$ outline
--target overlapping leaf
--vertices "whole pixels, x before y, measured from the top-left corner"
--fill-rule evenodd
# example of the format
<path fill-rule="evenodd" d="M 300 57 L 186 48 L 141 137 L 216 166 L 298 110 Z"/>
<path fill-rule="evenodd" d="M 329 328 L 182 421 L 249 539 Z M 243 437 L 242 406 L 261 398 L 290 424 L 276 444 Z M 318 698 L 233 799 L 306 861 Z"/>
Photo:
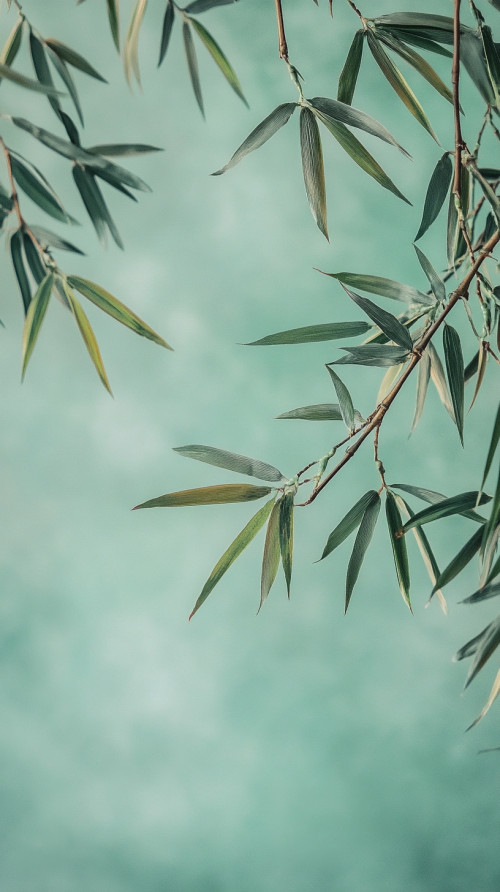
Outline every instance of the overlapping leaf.
<path fill-rule="evenodd" d="M 194 19 L 189 18 L 189 21 L 231 87 L 243 102 L 248 105 L 237 76 L 229 61 L 221 49 L 212 36 L 203 25 Z"/>
<path fill-rule="evenodd" d="M 336 372 L 327 365 L 327 368 L 333 383 L 339 403 L 344 422 L 349 431 L 352 431 L 355 427 L 355 411 L 349 391 Z"/>
<path fill-rule="evenodd" d="M 73 291 L 63 282 L 65 290 L 66 297 L 89 355 L 95 367 L 101 381 L 111 395 L 111 390 L 109 382 L 102 359 L 98 344 L 89 321 L 81 305 L 77 299 Z"/>
<path fill-rule="evenodd" d="M 376 490 L 370 490 L 361 497 L 336 526 L 329 536 L 320 559 L 321 561 L 326 557 L 344 541 L 359 525 L 364 515 L 367 508 L 377 502 L 378 496 Z"/>
<path fill-rule="evenodd" d="M 444 499 L 417 513 L 402 527 L 402 532 L 405 533 L 414 527 L 446 517 L 463 513 L 473 508 L 479 504 L 484 504 L 491 501 L 491 497 L 485 494 L 479 494 L 478 491 L 469 491 L 449 498 Z"/>
<path fill-rule="evenodd" d="M 294 492 L 286 492 L 280 501 L 279 518 L 279 539 L 281 558 L 287 589 L 288 597 L 290 597 L 290 588 L 292 571 L 293 551 L 294 525 Z"/>
<path fill-rule="evenodd" d="M 352 364 L 375 367 L 388 367 L 399 364 L 405 361 L 409 356 L 408 351 L 403 348 L 389 345 L 369 344 L 366 344 L 354 347 L 341 347 L 342 350 L 347 351 L 347 355 L 335 361 L 332 365 L 347 364 Z"/>
<path fill-rule="evenodd" d="M 464 401 L 464 365 L 462 352 L 460 338 L 456 330 L 450 325 L 445 322 L 443 330 L 443 343 L 449 388 L 453 407 L 455 419 L 460 439 L 463 447 Z"/>
<path fill-rule="evenodd" d="M 48 274 L 41 282 L 30 303 L 27 311 L 23 333 L 23 348 L 22 379 L 24 377 L 29 360 L 31 356 L 43 322 L 45 317 L 53 287 L 53 278 L 52 274 Z"/>
<path fill-rule="evenodd" d="M 267 529 L 263 555 L 261 577 L 261 594 L 260 598 L 259 611 L 262 607 L 276 578 L 281 557 L 279 526 L 281 506 L 281 498 L 274 503 L 269 519 Z"/>
<path fill-rule="evenodd" d="M 444 587 L 458 575 L 479 551 L 481 544 L 483 531 L 480 526 L 449 563 L 436 580 L 434 590 Z"/>
<path fill-rule="evenodd" d="M 413 342 L 410 334 L 407 328 L 401 324 L 397 318 L 380 307 L 368 299 L 362 297 L 354 292 L 350 291 L 347 287 L 343 286 L 347 294 L 380 329 L 385 334 L 387 338 L 407 351 L 412 351 L 413 347 Z"/>
<path fill-rule="evenodd" d="M 329 276 L 336 279 L 344 285 L 357 288 L 368 293 L 375 293 L 388 298 L 409 303 L 417 303 L 429 306 L 434 303 L 433 299 L 424 293 L 412 287 L 387 278 L 371 275 L 347 272 L 340 272 L 338 273 L 323 273 Z"/>

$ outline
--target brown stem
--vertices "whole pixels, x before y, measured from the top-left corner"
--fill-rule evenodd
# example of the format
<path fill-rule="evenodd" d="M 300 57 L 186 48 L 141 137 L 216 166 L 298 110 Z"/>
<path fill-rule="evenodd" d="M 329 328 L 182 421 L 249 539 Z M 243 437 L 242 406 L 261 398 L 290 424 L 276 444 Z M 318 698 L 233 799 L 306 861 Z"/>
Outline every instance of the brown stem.
<path fill-rule="evenodd" d="M 420 361 L 422 354 L 449 313 L 460 299 L 465 296 L 472 281 L 478 270 L 500 240 L 500 231 L 496 231 L 485 245 L 481 254 L 476 258 L 469 271 L 461 283 L 451 296 L 449 301 L 439 317 L 425 332 L 415 346 L 412 358 L 407 367 L 392 389 L 376 409 L 372 415 L 369 422 L 360 435 L 359 439 L 349 447 L 341 460 L 323 480 L 312 493 L 304 504 L 310 504 L 328 484 L 350 460 L 373 430 L 378 429 L 382 423 L 386 413 L 398 395 L 404 384 Z"/>
<path fill-rule="evenodd" d="M 20 209 L 16 187 L 13 175 L 10 154 L 2 137 L 0 137 L 0 144 L 5 155 L 6 161 L 7 172 L 11 190 L 11 195 L 15 212 L 20 226 L 24 226 L 25 222 Z"/>
<path fill-rule="evenodd" d="M 365 20 L 365 19 L 362 14 L 358 8 L 352 0 L 347 0 L 347 1 L 349 5 L 355 12 L 364 24 Z"/>
<path fill-rule="evenodd" d="M 287 62 L 289 61 L 287 44 L 284 25 L 281 0 L 275 0 L 277 21 L 278 37 L 279 57 L 283 59 Z"/>

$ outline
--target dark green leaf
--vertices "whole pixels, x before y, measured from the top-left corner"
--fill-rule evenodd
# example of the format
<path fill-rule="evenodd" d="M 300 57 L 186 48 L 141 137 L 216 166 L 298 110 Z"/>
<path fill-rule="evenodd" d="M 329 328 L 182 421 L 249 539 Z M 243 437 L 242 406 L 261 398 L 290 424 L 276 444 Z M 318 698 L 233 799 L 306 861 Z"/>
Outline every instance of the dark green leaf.
<path fill-rule="evenodd" d="M 453 18 L 446 16 L 415 12 L 401 12 L 399 13 L 392 13 L 374 18 L 373 21 L 376 25 L 385 25 L 402 27 L 407 28 L 414 28 L 442 30 L 444 34 L 450 35 L 446 42 L 453 42 Z"/>
<path fill-rule="evenodd" d="M 484 494 L 480 495 L 477 491 L 469 491 L 443 500 L 415 514 L 413 518 L 404 525 L 401 532 L 405 533 L 412 528 L 441 518 L 459 514 L 474 508 L 478 504 L 484 504 L 491 501 L 491 497 Z"/>
<path fill-rule="evenodd" d="M 27 366 L 35 345 L 48 307 L 53 285 L 53 277 L 50 273 L 42 281 L 32 299 L 27 311 L 23 334 L 23 351 L 22 378 L 24 378 Z"/>
<path fill-rule="evenodd" d="M 31 273 L 37 284 L 40 284 L 49 271 L 46 266 L 45 262 L 40 253 L 38 246 L 27 231 L 23 231 L 23 246 L 25 254 Z"/>
<path fill-rule="evenodd" d="M 123 243 L 105 202 L 95 178 L 91 172 L 77 165 L 74 165 L 72 171 L 75 182 L 85 207 L 93 224 L 99 239 L 102 244 L 106 244 L 106 230 L 108 228 L 117 246 L 123 249 Z"/>
<path fill-rule="evenodd" d="M 218 582 L 233 563 L 253 539 L 265 523 L 273 507 L 274 499 L 271 499 L 255 514 L 235 539 L 224 553 L 213 569 L 203 588 L 189 617 L 190 620 L 204 602 Z"/>
<path fill-rule="evenodd" d="M 431 490 L 404 484 L 390 484 L 391 489 L 399 489 L 408 493 L 432 505 L 435 505 L 447 499 L 447 498 L 444 494 Z M 483 517 L 475 511 L 466 510 L 459 513 L 465 517 L 479 523 L 484 524 L 485 521 Z"/>
<path fill-rule="evenodd" d="M 388 28 L 385 26 L 382 30 L 386 31 L 407 44 L 413 45 L 425 50 L 444 56 L 451 59 L 453 54 L 447 50 L 434 40 L 428 38 L 426 30 L 414 30 L 407 28 Z"/>
<path fill-rule="evenodd" d="M 27 313 L 31 300 L 31 289 L 25 267 L 23 255 L 23 240 L 21 230 L 17 230 L 11 235 L 10 242 L 10 248 L 12 261 L 22 298 L 25 314 Z"/>
<path fill-rule="evenodd" d="M 500 582 L 493 582 L 481 588 L 462 601 L 462 603 L 476 603 L 500 595 Z"/>
<path fill-rule="evenodd" d="M 68 286 L 65 290 L 67 300 L 69 304 L 90 357 L 95 367 L 101 381 L 111 395 L 111 390 L 109 382 L 104 366 L 97 341 L 88 319 L 76 297 Z"/>
<path fill-rule="evenodd" d="M 9 150 L 13 175 L 18 185 L 40 208 L 53 217 L 63 222 L 70 222 L 71 218 L 65 211 L 59 199 L 44 176 L 36 167 L 16 153 Z"/>
<path fill-rule="evenodd" d="M 167 51 L 172 31 L 175 13 L 173 3 L 169 0 L 168 0 L 165 11 L 162 28 L 158 66 L 160 66 L 163 61 Z"/>
<path fill-rule="evenodd" d="M 463 447 L 464 399 L 464 365 L 460 339 L 456 330 L 445 322 L 443 330 L 443 344 L 449 388 L 456 422 L 460 439 Z"/>
<path fill-rule="evenodd" d="M 200 14 L 208 10 L 218 6 L 227 5 L 237 1 L 235 0 L 194 0 L 186 6 L 183 11 L 189 14 Z"/>
<path fill-rule="evenodd" d="M 416 241 L 424 234 L 437 217 L 442 207 L 449 190 L 453 173 L 453 165 L 449 153 L 445 153 L 439 160 L 435 168 L 431 177 L 425 198 L 422 219 L 415 240 Z"/>
<path fill-rule="evenodd" d="M 138 155 L 151 152 L 163 151 L 163 149 L 153 146 L 142 144 L 102 144 L 87 148 L 86 152 L 97 155 L 112 156 L 129 156 Z"/>
<path fill-rule="evenodd" d="M 352 364 L 376 367 L 388 367 L 393 365 L 397 365 L 408 359 L 408 352 L 400 347 L 375 344 L 367 344 L 354 347 L 341 347 L 342 350 L 348 351 L 348 355 L 330 364 Z"/>
<path fill-rule="evenodd" d="M 369 503 L 362 518 L 355 540 L 352 553 L 348 565 L 346 579 L 345 612 L 347 611 L 354 587 L 356 582 L 368 547 L 374 532 L 380 509 L 380 496 L 376 494 Z"/>
<path fill-rule="evenodd" d="M 339 79 L 337 98 L 339 101 L 350 105 L 354 94 L 360 67 L 362 56 L 364 36 L 363 30 L 359 30 L 355 34 L 347 57 Z"/>
<path fill-rule="evenodd" d="M 379 498 L 375 490 L 370 490 L 361 497 L 355 505 L 351 508 L 334 529 L 329 536 L 322 554 L 320 560 L 324 559 L 346 539 L 360 523 L 363 516 L 367 508 L 371 505 L 376 503 Z"/>
<path fill-rule="evenodd" d="M 33 225 L 29 228 L 39 243 L 44 247 L 70 251 L 81 255 L 85 254 L 78 247 L 48 230 L 41 227 Z"/>
<path fill-rule="evenodd" d="M 117 50 L 120 51 L 119 22 L 119 0 L 106 0 L 108 17 L 111 33 Z"/>
<path fill-rule="evenodd" d="M 480 713 L 466 730 L 468 731 L 482 720 L 491 707 L 500 692 L 500 669 L 497 674 L 489 695 L 487 700 Z M 486 752 L 499 751 L 500 747 L 490 748 L 478 751 L 482 753 Z M 500 9 L 500 5 L 498 5 L 498 0 L 490 0 L 490 2 L 497 3 L 497 8 Z"/>
<path fill-rule="evenodd" d="M 429 260 L 416 244 L 414 246 L 418 260 L 423 270 L 429 281 L 433 293 L 437 301 L 444 301 L 446 298 L 446 288 L 444 283 Z"/>
<path fill-rule="evenodd" d="M 205 29 L 203 25 L 194 19 L 189 19 L 189 21 L 218 66 L 229 84 L 243 102 L 248 106 L 248 104 L 242 90 L 240 83 L 234 70 L 223 52 L 210 33 Z"/>
<path fill-rule="evenodd" d="M 48 95 L 49 102 L 57 115 L 60 110 L 60 104 L 56 94 L 54 96 L 55 87 L 50 72 L 43 44 L 31 29 L 29 38 L 31 57 L 37 78 L 40 83 L 51 91 Z"/>
<path fill-rule="evenodd" d="M 329 373 L 333 383 L 339 403 L 343 419 L 346 426 L 350 432 L 355 428 L 355 412 L 351 397 L 347 388 L 336 373 L 327 365 L 327 369 Z"/>
<path fill-rule="evenodd" d="M 428 385 L 430 374 L 430 362 L 428 353 L 426 350 L 422 355 L 419 364 L 417 380 L 417 391 L 415 412 L 410 432 L 413 433 L 421 417 L 427 393 Z"/>
<path fill-rule="evenodd" d="M 297 106 L 297 103 L 284 103 L 279 106 L 253 130 L 236 151 L 226 165 L 219 170 L 213 173 L 214 176 L 222 174 L 234 166 L 248 154 L 261 146 L 279 130 L 287 122 Z"/>
<path fill-rule="evenodd" d="M 409 593 L 410 589 L 410 577 L 408 559 L 405 538 L 397 534 L 402 526 L 401 517 L 394 494 L 387 490 L 385 504 L 388 529 L 392 548 L 398 582 L 402 596 L 411 611 L 411 605 Z"/>
<path fill-rule="evenodd" d="M 477 373 L 479 366 L 479 351 L 476 351 L 472 359 L 464 369 L 464 382 L 466 383 Z"/>
<path fill-rule="evenodd" d="M 488 360 L 489 353 L 485 346 L 483 340 L 480 343 L 480 348 L 478 354 L 478 371 L 476 383 L 472 400 L 469 408 L 469 412 L 473 406 L 483 382 Z M 466 380 L 466 375 L 464 369 L 464 384 Z"/>
<path fill-rule="evenodd" d="M 453 104 L 453 95 L 451 91 L 425 59 L 413 50 L 407 46 L 393 34 L 391 35 L 382 32 L 381 40 L 391 49 L 412 66 L 430 85 L 451 104 Z"/>
<path fill-rule="evenodd" d="M 487 551 L 490 544 L 495 540 L 498 533 L 497 527 L 499 526 L 500 518 L 500 467 L 499 465 L 497 481 L 492 503 L 490 516 L 484 527 L 482 547 L 482 552 L 484 555 Z M 480 498 L 485 498 L 482 494 Z M 476 504 L 480 504 L 479 500 Z"/>
<path fill-rule="evenodd" d="M 276 577 L 279 567 L 281 554 L 280 545 L 279 525 L 281 505 L 281 499 L 278 499 L 274 504 L 270 515 L 266 535 L 263 556 L 261 576 L 261 596 L 260 600 L 259 611 L 267 597 Z"/>
<path fill-rule="evenodd" d="M 481 544 L 483 531 L 480 526 L 473 535 L 465 544 L 442 572 L 436 581 L 434 590 L 445 586 L 457 576 L 479 551 Z"/>
<path fill-rule="evenodd" d="M 303 176 L 308 200 L 313 217 L 320 230 L 328 240 L 328 234 L 326 214 L 326 200 L 323 158 L 319 129 L 313 113 L 308 108 L 302 107 L 300 114 L 300 136 Z"/>
<path fill-rule="evenodd" d="M 474 659 L 469 669 L 464 686 L 466 689 L 494 652 L 500 643 L 500 617 L 497 617 L 489 626 L 487 632 L 478 644 Z"/>
<path fill-rule="evenodd" d="M 106 79 L 82 56 L 70 47 L 57 40 L 48 38 L 44 42 L 62 60 L 75 68 L 92 77 L 102 82 L 106 83 Z"/>
<path fill-rule="evenodd" d="M 440 571 L 428 540 L 422 528 L 415 527 L 412 531 L 415 537 L 420 552 L 433 586 L 440 575 Z M 414 515 L 414 513 L 406 501 L 399 496 L 395 495 L 397 505 L 405 511 L 411 519 Z M 440 598 L 444 610 L 446 613 L 446 602 L 441 591 L 437 588 L 433 594 L 437 592 Z"/>
<path fill-rule="evenodd" d="M 375 293 L 388 298 L 404 302 L 417 303 L 429 306 L 434 304 L 433 298 L 425 294 L 410 286 L 382 277 L 370 275 L 345 272 L 324 274 L 336 279 L 344 285 L 358 288 L 369 293 Z"/>
<path fill-rule="evenodd" d="M 342 415 L 339 404 L 316 404 L 311 406 L 300 407 L 285 413 L 278 415 L 276 419 L 298 419 L 312 421 L 333 421 L 342 420 Z"/>
<path fill-rule="evenodd" d="M 133 510 L 155 507 L 168 507 L 191 506 L 243 502 L 250 501 L 262 498 L 271 492 L 271 488 L 249 484 L 224 484 L 211 486 L 186 490 L 165 494 L 147 501 L 136 506 Z M 270 512 L 271 507 L 268 502 Z"/>
<path fill-rule="evenodd" d="M 277 345 L 309 343 L 360 336 L 370 330 L 371 326 L 364 322 L 340 322 L 308 326 L 284 331 L 273 334 L 247 344 L 249 346 L 262 345 Z"/>
<path fill-rule="evenodd" d="M 354 292 L 350 291 L 347 287 L 343 285 L 344 289 L 348 295 L 384 333 L 388 339 L 393 341 L 402 348 L 408 351 L 413 351 L 413 342 L 410 334 L 407 328 L 401 324 L 396 317 L 381 308 L 370 300 L 362 297 Z"/>
<path fill-rule="evenodd" d="M 201 445 L 191 445 L 175 448 L 173 450 L 186 457 L 239 473 L 272 482 L 281 482 L 285 479 L 280 471 L 273 466 L 261 461 L 213 447 Z"/>
<path fill-rule="evenodd" d="M 6 66 L 10 67 L 15 59 L 20 48 L 22 40 L 22 35 L 24 20 L 24 18 L 19 17 L 4 46 L 0 58 L 0 64 Z"/>
<path fill-rule="evenodd" d="M 496 105 L 496 96 L 491 82 L 481 39 L 477 33 L 472 31 L 461 35 L 460 44 L 460 59 L 485 102 L 489 105 Z"/>
<path fill-rule="evenodd" d="M 491 466 L 500 438 L 500 404 L 499 404 L 496 415 L 489 447 L 482 479 L 480 489 L 481 493 L 490 470 Z"/>
<path fill-rule="evenodd" d="M 183 36 L 186 58 L 191 81 L 196 100 L 203 116 L 204 112 L 203 101 L 199 76 L 198 66 L 195 48 L 190 28 L 188 22 L 184 20 L 183 25 Z"/>
<path fill-rule="evenodd" d="M 408 157 L 410 157 L 407 151 L 399 144 L 388 130 L 377 120 L 364 112 L 354 108 L 349 104 L 337 100 L 320 97 L 316 97 L 308 101 L 310 105 L 325 117 L 344 124 L 350 126 L 358 128 L 396 147 L 404 154 Z"/>
<path fill-rule="evenodd" d="M 48 57 L 65 85 L 69 95 L 70 95 L 78 115 L 81 124 L 83 125 L 83 114 L 76 87 L 69 69 L 65 62 L 49 47 L 48 50 Z"/>
<path fill-rule="evenodd" d="M 292 570 L 293 548 L 293 537 L 294 525 L 293 521 L 294 507 L 294 492 L 287 492 L 280 501 L 279 522 L 279 540 L 282 564 L 284 572 L 287 587 L 288 597 L 290 597 L 290 587 Z"/>
<path fill-rule="evenodd" d="M 163 339 L 135 314 L 122 303 L 99 285 L 87 279 L 72 275 L 68 277 L 68 283 L 101 309 L 130 329 L 162 346 L 172 349 Z"/>

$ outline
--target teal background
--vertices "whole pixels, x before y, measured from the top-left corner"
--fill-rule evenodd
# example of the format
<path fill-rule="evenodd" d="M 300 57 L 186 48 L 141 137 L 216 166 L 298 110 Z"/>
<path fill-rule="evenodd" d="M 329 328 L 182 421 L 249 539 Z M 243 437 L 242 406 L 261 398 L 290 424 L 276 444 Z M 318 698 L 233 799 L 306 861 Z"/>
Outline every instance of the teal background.
<path fill-rule="evenodd" d="M 0 706 L 0 888 L 5 892 L 451 892 L 499 889 L 498 754 L 477 751 L 499 743 L 496 711 L 466 736 L 463 732 L 486 700 L 496 669 L 489 666 L 461 699 L 465 665 L 450 662 L 454 651 L 487 624 L 494 610 L 457 603 L 475 588 L 475 566 L 449 589 L 447 618 L 434 602 L 425 610 L 431 586 L 411 542 L 413 617 L 400 599 L 382 515 L 347 616 L 343 617 L 343 584 L 351 543 L 314 567 L 331 529 L 366 489 L 379 485 L 369 445 L 307 511 L 297 511 L 294 577 L 290 603 L 281 576 L 257 619 L 262 535 L 232 567 L 191 624 L 186 619 L 211 568 L 256 508 L 241 505 L 131 513 L 130 507 L 163 492 L 231 480 L 232 474 L 177 457 L 171 447 L 200 442 L 262 458 L 291 475 L 339 439 L 340 425 L 276 421 L 273 416 L 300 405 L 336 400 L 324 364 L 340 355 L 336 343 L 265 349 L 240 345 L 271 332 L 300 325 L 357 318 L 338 284 L 313 270 L 369 272 L 426 287 L 411 246 L 421 215 L 422 191 L 441 152 L 364 58 L 355 104 L 382 120 L 413 155 L 413 162 L 367 136 L 364 141 L 415 205 L 411 209 L 365 176 L 324 131 L 331 245 L 316 230 L 304 196 L 296 115 L 271 141 L 223 177 L 209 177 L 276 104 L 296 98 L 286 70 L 277 57 L 273 4 L 247 1 L 205 14 L 202 20 L 235 65 L 251 107 L 250 111 L 233 95 L 201 45 L 199 57 L 207 120 L 202 122 L 188 82 L 178 22 L 164 66 L 156 69 L 163 4 L 150 2 L 139 42 L 144 93 L 129 92 L 108 31 L 104 4 L 27 3 L 24 11 L 43 35 L 62 39 L 87 56 L 111 82 L 106 86 L 77 75 L 86 117 L 85 142 L 143 141 L 164 147 L 164 153 L 124 161 L 154 188 L 136 206 L 106 190 L 127 249 L 101 251 L 74 193 L 68 165 L 3 121 L 4 139 L 37 162 L 83 227 L 71 232 L 34 209 L 26 217 L 75 239 L 88 256 L 57 255 L 62 269 L 97 280 L 140 314 L 176 348 L 165 352 L 89 308 L 114 393 L 112 400 L 98 382 L 75 327 L 59 303 L 52 304 L 22 388 L 20 382 L 22 312 L 6 249 L 2 254 L 0 498 Z M 457 434 L 432 391 L 418 431 L 408 440 L 416 386 L 410 381 L 382 430 L 380 447 L 388 478 L 452 493 L 477 487 L 487 451 L 494 388 L 485 386 L 468 420 L 465 464 Z M 284 6 L 290 57 L 305 78 L 306 96 L 332 95 L 357 21 L 346 4 L 334 3 L 334 18 L 305 0 Z M 16 112 L 59 133 L 46 101 L 3 81 L 2 112 Z M 451 148 L 452 108 L 410 72 L 409 77 L 445 148 Z M 464 520 L 431 528 L 437 558 L 443 566 L 470 533 Z M 344 376 L 362 413 L 372 409 L 382 373 L 350 369 Z M 481 102 L 464 77 L 465 130 L 472 144 L 480 122 Z M 437 269 L 444 265 L 443 219 L 421 243 Z M 420 3 L 418 9 L 451 14 L 451 4 Z M 447 77 L 450 62 L 436 58 L 432 63 Z M 393 12 L 392 4 L 379 0 L 376 13 Z M 12 25 L 2 16 L 2 43 Z M 467 332 L 459 309 L 455 325 Z M 495 10 L 483 4 L 494 24 Z"/>

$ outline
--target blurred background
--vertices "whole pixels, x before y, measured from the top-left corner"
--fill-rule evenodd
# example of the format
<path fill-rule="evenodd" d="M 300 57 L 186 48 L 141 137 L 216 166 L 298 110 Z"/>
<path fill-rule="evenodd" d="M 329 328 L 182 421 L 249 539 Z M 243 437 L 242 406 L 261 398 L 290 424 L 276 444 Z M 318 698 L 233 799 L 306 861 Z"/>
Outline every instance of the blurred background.
<path fill-rule="evenodd" d="M 237 505 L 131 512 L 133 505 L 168 491 L 241 479 L 174 454 L 171 447 L 198 442 L 261 458 L 291 475 L 339 439 L 340 424 L 274 420 L 276 415 L 298 406 L 336 400 L 324 363 L 339 357 L 338 342 L 290 347 L 244 347 L 244 343 L 292 326 L 359 318 L 338 283 L 313 270 L 367 272 L 427 288 L 411 244 L 420 222 L 423 193 L 439 155 L 452 145 L 452 108 L 409 70 L 408 76 L 443 145 L 439 148 L 403 107 L 368 57 L 364 58 L 354 104 L 381 120 L 413 155 L 413 162 L 367 135 L 363 140 L 415 207 L 405 205 L 362 173 L 324 131 L 330 245 L 317 230 L 304 196 L 296 115 L 269 143 L 222 177 L 210 177 L 274 106 L 297 97 L 278 55 L 273 4 L 246 0 L 199 17 L 234 64 L 251 110 L 235 97 L 200 43 L 198 50 L 207 121 L 201 120 L 188 79 L 178 21 L 164 65 L 156 69 L 164 5 L 150 2 L 139 41 L 143 89 L 129 91 L 108 28 L 104 3 L 25 2 L 23 10 L 44 37 L 58 37 L 86 56 L 110 82 L 107 86 L 76 74 L 85 112 L 85 143 L 147 142 L 165 151 L 124 162 L 153 187 L 135 206 L 108 188 L 105 192 L 126 248 L 101 250 L 74 189 L 67 163 L 3 121 L 4 139 L 40 166 L 82 228 L 60 227 L 24 199 L 27 219 L 75 240 L 87 256 L 56 255 L 62 269 L 96 280 L 131 307 L 173 345 L 176 353 L 161 350 L 88 306 L 115 397 L 101 387 L 73 322 L 57 301 L 51 305 L 24 383 L 20 386 L 22 311 L 5 241 L 2 253 L 0 497 L 0 706 L 0 887 L 3 892 L 365 892 L 492 892 L 499 888 L 498 753 L 477 754 L 500 743 L 497 711 L 464 736 L 486 699 L 496 670 L 491 665 L 461 698 L 466 666 L 450 662 L 454 651 L 491 620 L 492 605 L 469 607 L 457 603 L 476 588 L 474 565 L 448 591 L 448 617 L 434 600 L 426 611 L 431 585 L 411 541 L 413 617 L 400 597 L 386 531 L 380 522 L 347 615 L 343 616 L 344 580 L 352 539 L 316 566 L 328 535 L 350 506 L 378 481 L 369 444 L 309 509 L 298 511 L 291 601 L 281 575 L 257 618 L 263 534 L 229 571 L 191 624 L 188 615 L 213 565 L 258 506 Z M 420 426 L 409 439 L 416 384 L 410 381 L 383 428 L 379 446 L 389 479 L 453 493 L 478 487 L 490 434 L 494 388 L 484 387 L 468 421 L 465 461 L 455 429 L 432 390 Z M 284 5 L 290 57 L 305 79 L 305 95 L 335 97 L 339 74 L 358 21 L 347 5 L 336 0 L 332 22 L 325 0 L 317 7 L 305 1 Z M 2 112 L 18 114 L 61 134 L 47 101 L 3 81 Z M 466 520 L 428 528 L 438 560 L 443 567 L 470 534 Z M 344 376 L 362 414 L 372 410 L 382 373 L 351 369 Z M 482 103 L 464 76 L 465 136 L 473 144 L 481 118 Z M 436 269 L 444 266 L 444 215 L 421 243 Z M 452 15 L 452 4 L 419 0 L 418 9 Z M 16 17 L 2 6 L 2 46 Z M 429 61 L 447 78 L 450 61 L 437 57 Z M 394 12 L 389 0 L 378 0 L 376 13 Z M 123 23 L 127 24 L 133 3 L 123 2 Z M 29 73 L 29 61 L 22 54 L 17 68 Z M 454 325 L 466 332 L 459 310 Z"/>

